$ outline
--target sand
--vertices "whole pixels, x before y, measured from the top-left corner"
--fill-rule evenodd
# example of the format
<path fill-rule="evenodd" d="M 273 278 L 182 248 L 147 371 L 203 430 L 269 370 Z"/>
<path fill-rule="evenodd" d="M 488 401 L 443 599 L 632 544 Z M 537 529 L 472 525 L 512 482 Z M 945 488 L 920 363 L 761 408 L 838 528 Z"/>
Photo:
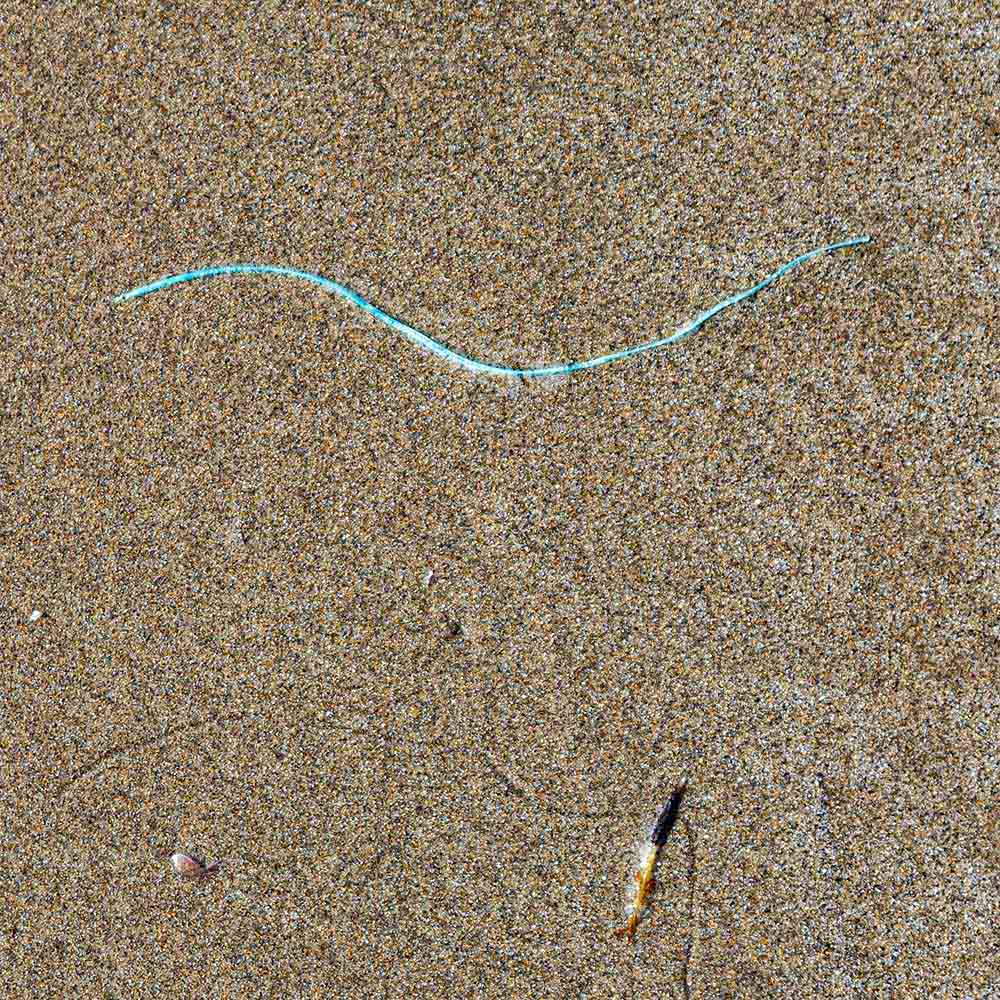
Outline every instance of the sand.
<path fill-rule="evenodd" d="M 4 997 L 577 997 L 604 998 L 1000 997 L 998 800 L 998 250 L 1000 169 L 996 58 L 1000 21 L 987 5 L 711 5 L 415 8 L 175 5 L 144 16 L 60 4 L 6 18 L 0 31 L 3 76 L 0 478 L 2 981 Z M 115 306 L 112 296 L 165 275 L 225 262 L 272 263 L 322 273 L 470 356 L 519 367 L 588 358 L 660 336 L 812 247 L 867 233 L 872 243 L 812 261 L 671 349 L 546 383 L 470 376 L 426 354 L 322 289 L 281 277 L 218 277 Z M 657 869 L 658 890 L 632 945 L 616 939 L 639 841 L 679 780 L 689 789 Z M 177 850 L 225 863 L 215 879 L 182 880 L 163 856 Z"/>

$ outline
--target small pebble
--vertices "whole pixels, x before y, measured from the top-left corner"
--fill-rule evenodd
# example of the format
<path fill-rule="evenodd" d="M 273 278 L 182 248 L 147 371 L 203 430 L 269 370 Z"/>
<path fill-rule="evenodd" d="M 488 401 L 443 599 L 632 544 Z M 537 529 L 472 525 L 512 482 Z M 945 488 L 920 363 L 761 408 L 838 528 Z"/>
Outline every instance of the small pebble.
<path fill-rule="evenodd" d="M 29 616 L 29 623 L 34 623 L 42 617 L 42 612 L 37 609 L 33 609 Z"/>

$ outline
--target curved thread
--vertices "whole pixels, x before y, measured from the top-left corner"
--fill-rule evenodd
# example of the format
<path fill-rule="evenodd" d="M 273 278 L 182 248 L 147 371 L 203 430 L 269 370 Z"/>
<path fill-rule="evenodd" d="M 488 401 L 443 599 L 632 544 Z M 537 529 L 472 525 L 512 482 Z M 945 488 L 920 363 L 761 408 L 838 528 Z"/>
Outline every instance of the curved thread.
<path fill-rule="evenodd" d="M 870 242 L 870 236 L 862 236 L 812 250 L 790 261 L 752 287 L 721 301 L 689 323 L 668 336 L 629 348 L 583 361 L 541 368 L 519 369 L 482 362 L 459 353 L 380 309 L 346 286 L 316 274 L 296 269 L 270 265 L 248 264 L 233 264 L 206 268 L 167 277 L 116 296 L 112 301 L 116 303 L 136 298 L 185 282 L 212 276 L 243 273 L 280 275 L 299 278 L 312 282 L 349 301 L 415 343 L 472 372 L 525 378 L 563 375 L 607 364 L 675 343 L 697 330 L 718 313 L 756 294 L 802 263 L 829 252 Z"/>

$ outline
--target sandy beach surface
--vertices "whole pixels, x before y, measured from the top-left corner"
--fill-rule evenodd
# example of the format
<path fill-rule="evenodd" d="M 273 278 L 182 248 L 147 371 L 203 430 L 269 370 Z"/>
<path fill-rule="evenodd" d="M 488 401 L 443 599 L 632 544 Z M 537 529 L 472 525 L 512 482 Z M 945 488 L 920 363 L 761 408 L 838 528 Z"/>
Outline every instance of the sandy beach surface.
<path fill-rule="evenodd" d="M 792 3 L 731 4 L 158 5 L 155 10 L 26 4 L 0 21 L 0 227 L 3 249 L 0 315 L 0 989 L 4 997 L 678 998 L 1000 998 L 999 607 L 1000 591 L 1000 174 L 996 8 L 986 4 Z M 814 259 L 673 347 L 572 376 L 537 381 L 472 375 L 429 354 L 318 286 L 278 276 L 217 276 L 116 305 L 113 296 L 167 275 L 234 261 L 283 265 L 328 276 L 466 355 L 518 368 L 587 359 L 662 336 L 809 249 L 865 234 L 872 242 Z M 632 943 L 617 939 L 641 841 L 678 782 L 689 788 L 656 870 L 657 889 Z M 223 865 L 214 878 L 180 878 L 167 857 L 180 850 Z"/>

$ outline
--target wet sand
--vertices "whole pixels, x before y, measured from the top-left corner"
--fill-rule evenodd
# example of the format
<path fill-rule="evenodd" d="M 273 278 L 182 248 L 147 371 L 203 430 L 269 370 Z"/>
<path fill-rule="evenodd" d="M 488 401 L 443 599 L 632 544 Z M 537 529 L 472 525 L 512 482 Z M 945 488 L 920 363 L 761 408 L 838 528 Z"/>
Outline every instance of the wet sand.
<path fill-rule="evenodd" d="M 7 21 L 0 49 L 14 98 L 5 110 L 0 451 L 3 722 L 0 749 L 3 993 L 12 997 L 996 997 L 998 718 L 998 140 L 994 64 L 1000 24 L 984 7 L 905 18 L 870 8 L 754 5 L 729 15 L 710 7 L 488 14 L 254 12 L 92 17 L 62 9 Z M 113 307 L 110 297 L 164 275 L 227 262 L 271 263 L 323 273 L 471 357 L 522 367 L 585 359 L 663 335 L 810 248 L 866 233 L 874 242 L 810 262 L 675 347 L 564 379 L 530 382 L 471 376 L 426 354 L 322 289 L 286 278 L 218 277 Z M 657 869 L 657 892 L 632 946 L 616 938 L 640 840 L 683 777 L 690 787 Z M 163 855 L 177 849 L 225 863 L 215 879 L 181 880 Z"/>

